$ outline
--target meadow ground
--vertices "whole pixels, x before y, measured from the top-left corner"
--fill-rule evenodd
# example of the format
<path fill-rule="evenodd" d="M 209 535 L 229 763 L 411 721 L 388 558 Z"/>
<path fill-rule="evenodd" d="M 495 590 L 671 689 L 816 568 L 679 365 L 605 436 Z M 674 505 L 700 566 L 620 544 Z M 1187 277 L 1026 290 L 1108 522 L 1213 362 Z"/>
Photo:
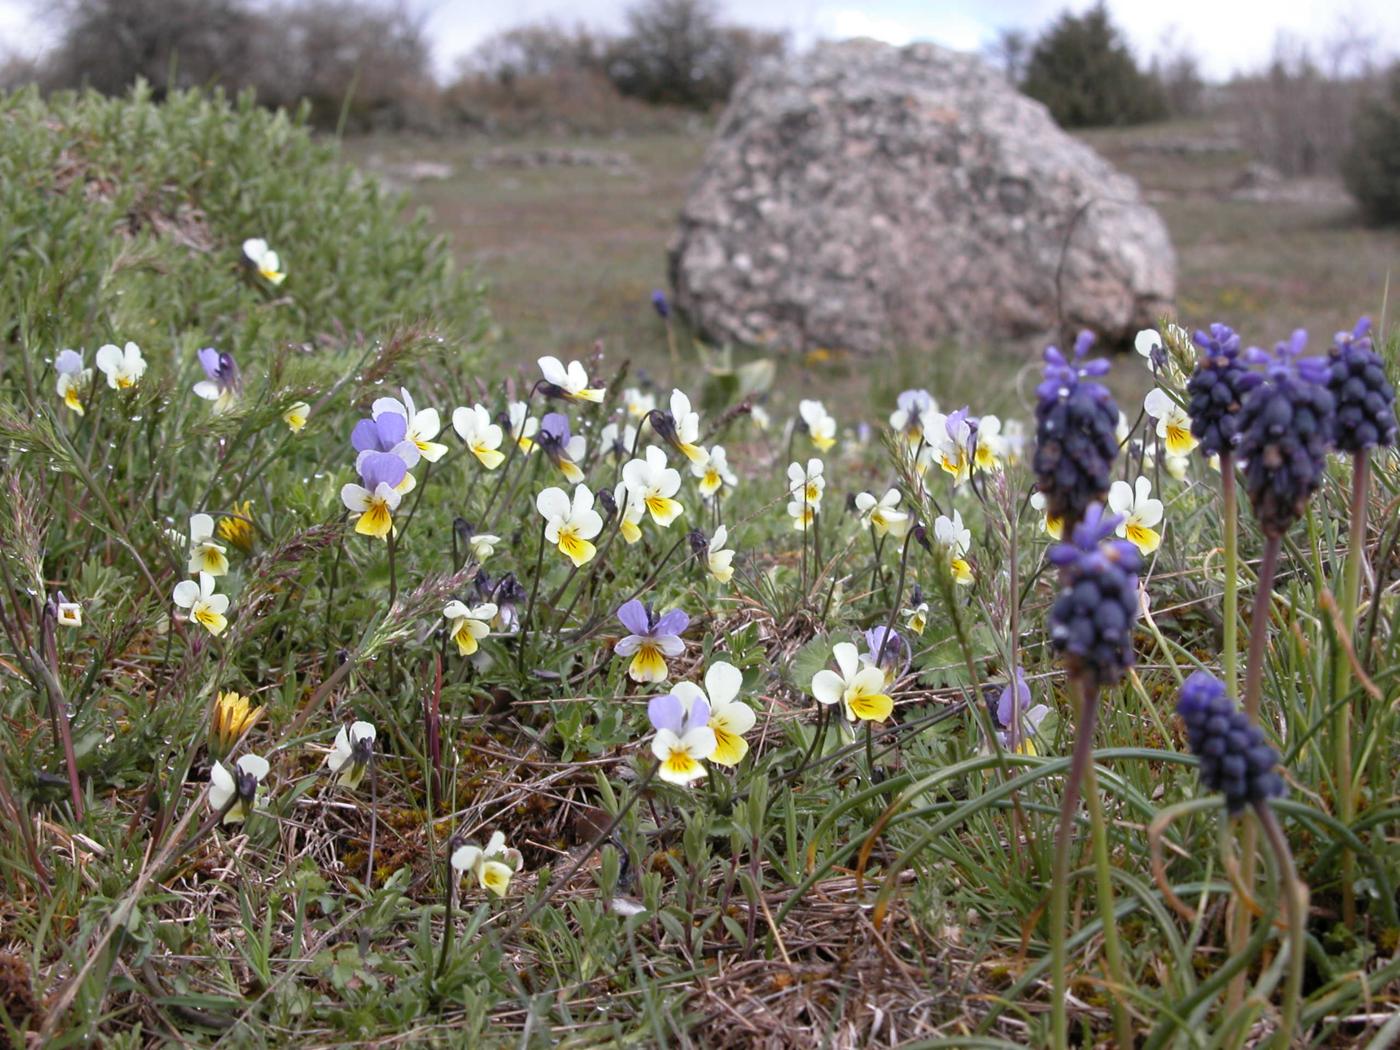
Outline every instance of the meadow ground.
<path fill-rule="evenodd" d="M 1390 1046 L 1400 1032 L 1400 790 L 1400 465 L 1393 450 L 1323 453 L 1318 385 L 1284 364 L 1244 402 L 1259 449 L 1247 473 L 1213 468 L 1178 417 L 1198 348 L 1174 338 L 1155 367 L 1128 353 L 1111 370 L 1130 428 L 1119 438 L 1106 394 L 1066 367 L 1047 384 L 1045 411 L 1083 425 L 1080 485 L 1048 484 L 1057 500 L 1105 495 L 1120 518 L 1053 544 L 1053 523 L 1032 505 L 1031 447 L 989 409 L 1030 420 L 1040 365 L 1002 349 L 898 355 L 876 380 L 862 361 L 779 362 L 766 427 L 741 385 L 764 377 L 673 363 L 649 297 L 698 140 L 675 137 L 551 145 L 624 155 L 545 169 L 518 167 L 521 144 L 361 142 L 348 147 L 368 167 L 445 161 L 447 178 L 408 183 L 431 217 L 415 226 L 287 118 L 181 91 L 158 103 L 141 90 L 130 99 L 0 96 L 0 318 L 0 867 L 0 1041 L 49 1049 L 83 1045 L 889 1048 Z M 1214 193 L 1161 202 L 1178 231 L 1188 296 L 1267 342 L 1302 323 L 1326 336 L 1375 304 L 1395 238 L 1342 227 L 1332 204 L 1303 213 L 1219 200 L 1226 158 L 1186 159 L 1112 135 L 1103 142 L 1171 188 L 1197 178 Z M 491 284 L 496 331 L 487 333 L 476 288 L 449 268 L 437 232 Z M 900 388 L 922 386 L 979 418 L 895 410 Z M 1380 369 L 1359 335 L 1335 353 L 1380 400 Z M 1287 478 L 1257 471 L 1281 463 L 1317 488 L 1295 503 Z M 1393 378 L 1400 341 L 1384 331 L 1376 343 Z M 588 360 L 591 376 L 537 359 Z M 1158 419 L 1137 411 L 1154 381 Z"/>

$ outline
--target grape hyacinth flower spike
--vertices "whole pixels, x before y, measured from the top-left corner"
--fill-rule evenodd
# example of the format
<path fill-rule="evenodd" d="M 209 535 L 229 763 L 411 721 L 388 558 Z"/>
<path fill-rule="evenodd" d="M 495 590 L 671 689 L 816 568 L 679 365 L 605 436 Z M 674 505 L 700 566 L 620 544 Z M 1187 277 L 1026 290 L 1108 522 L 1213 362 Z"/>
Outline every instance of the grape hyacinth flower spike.
<path fill-rule="evenodd" d="M 1199 356 L 1196 367 L 1187 384 L 1187 413 L 1191 420 L 1191 431 L 1203 456 L 1224 456 L 1231 455 L 1238 430 L 1240 413 L 1246 396 L 1263 381 L 1262 375 L 1247 367 L 1241 355 L 1240 337 L 1228 325 L 1210 324 L 1209 332 L 1196 331 L 1195 338 Z"/>
<path fill-rule="evenodd" d="M 1091 503 L 1101 500 L 1109 488 L 1111 469 L 1119 448 L 1116 433 L 1118 410 L 1109 390 L 1095 379 L 1107 373 L 1110 365 L 1103 359 L 1084 360 L 1094 342 L 1093 334 L 1085 331 L 1077 338 L 1071 360 L 1053 345 L 1044 351 L 1044 377 L 1037 389 L 1036 444 L 1033 461 L 1039 491 L 1045 495 L 1047 514 L 1073 527 Z"/>

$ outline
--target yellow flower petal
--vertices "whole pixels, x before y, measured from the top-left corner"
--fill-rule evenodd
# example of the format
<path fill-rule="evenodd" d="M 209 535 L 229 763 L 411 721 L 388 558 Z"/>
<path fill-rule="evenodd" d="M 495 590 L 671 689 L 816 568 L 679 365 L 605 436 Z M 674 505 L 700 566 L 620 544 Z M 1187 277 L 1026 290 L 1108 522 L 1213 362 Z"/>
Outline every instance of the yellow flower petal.
<path fill-rule="evenodd" d="M 663 655 L 658 647 L 649 643 L 643 643 L 636 651 L 629 667 L 628 674 L 635 682 L 660 682 L 666 678 L 669 670 Z"/>
<path fill-rule="evenodd" d="M 850 713 L 857 719 L 862 720 L 882 722 L 892 713 L 893 701 L 887 694 L 856 692 L 846 697 L 846 705 Z"/>
<path fill-rule="evenodd" d="M 580 567 L 589 562 L 596 555 L 596 549 L 592 543 L 582 538 L 570 527 L 560 528 L 558 542 L 558 549 L 571 560 L 576 567 Z"/>
<path fill-rule="evenodd" d="M 387 502 L 378 498 L 372 498 L 368 509 L 360 515 L 354 530 L 359 534 L 385 540 L 393 525 L 392 518 Z"/>

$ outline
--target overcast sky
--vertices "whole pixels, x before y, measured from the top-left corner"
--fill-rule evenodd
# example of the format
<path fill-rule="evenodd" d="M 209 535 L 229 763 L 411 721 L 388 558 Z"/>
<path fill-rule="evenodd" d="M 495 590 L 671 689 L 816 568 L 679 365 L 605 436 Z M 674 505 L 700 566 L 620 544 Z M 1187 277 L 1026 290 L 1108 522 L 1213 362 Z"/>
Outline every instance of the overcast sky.
<path fill-rule="evenodd" d="M 1380 55 L 1400 54 L 1400 3 L 1395 0 L 1198 0 L 1108 0 L 1111 13 L 1140 57 L 1147 58 L 1160 49 L 1168 34 L 1197 53 L 1206 76 L 1220 79 L 1238 70 L 1256 68 L 1266 62 L 1280 33 L 1300 41 L 1334 39 L 1345 24 L 1375 37 Z M 896 43 L 928 39 L 962 50 L 979 50 L 1002 27 L 1039 28 L 1066 7 L 1083 11 L 1089 0 L 861 0 L 719 0 L 728 17 L 739 22 L 789 31 L 800 46 L 821 39 L 866 35 Z M 457 58 L 490 34 L 525 22 L 548 19 L 615 29 L 631 0 L 513 0 L 509 4 L 485 0 L 407 0 L 409 6 L 426 17 L 440 72 L 450 72 Z M 51 35 L 42 0 L 0 0 L 0 45 L 10 52 L 34 53 Z"/>

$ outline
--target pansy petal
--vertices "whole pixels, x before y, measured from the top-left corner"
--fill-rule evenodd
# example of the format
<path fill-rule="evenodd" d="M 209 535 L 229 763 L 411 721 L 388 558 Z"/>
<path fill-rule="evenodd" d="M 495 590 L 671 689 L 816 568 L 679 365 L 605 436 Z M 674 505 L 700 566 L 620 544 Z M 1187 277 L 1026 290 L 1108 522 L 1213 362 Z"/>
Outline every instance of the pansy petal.
<path fill-rule="evenodd" d="M 645 605 L 638 599 L 631 599 L 618 608 L 617 615 L 622 624 L 634 635 L 647 635 L 651 633 L 650 626 Z"/>

